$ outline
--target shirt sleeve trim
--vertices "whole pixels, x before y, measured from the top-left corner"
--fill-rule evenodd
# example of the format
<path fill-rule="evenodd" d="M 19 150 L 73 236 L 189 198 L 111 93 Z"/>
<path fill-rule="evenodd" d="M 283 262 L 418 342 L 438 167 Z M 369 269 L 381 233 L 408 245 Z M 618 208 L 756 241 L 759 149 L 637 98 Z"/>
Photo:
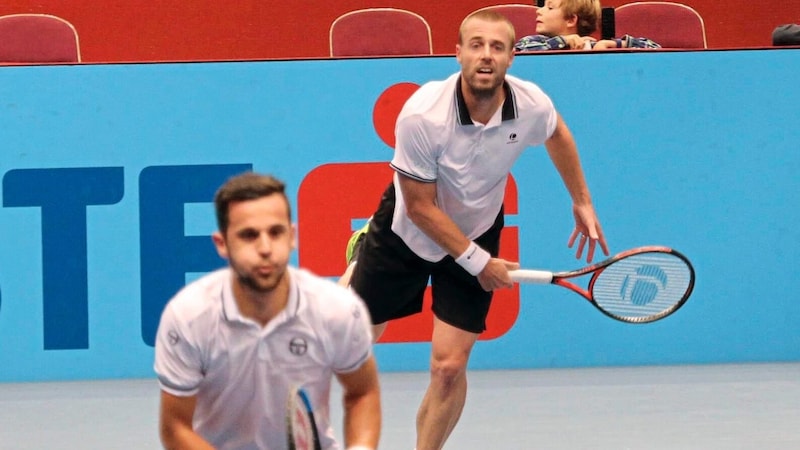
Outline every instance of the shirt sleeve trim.
<path fill-rule="evenodd" d="M 397 172 L 403 175 L 418 181 L 426 183 L 435 183 L 437 179 L 428 179 L 420 177 L 414 174 L 408 172 L 398 167 L 391 163 L 390 162 L 390 167 Z"/>

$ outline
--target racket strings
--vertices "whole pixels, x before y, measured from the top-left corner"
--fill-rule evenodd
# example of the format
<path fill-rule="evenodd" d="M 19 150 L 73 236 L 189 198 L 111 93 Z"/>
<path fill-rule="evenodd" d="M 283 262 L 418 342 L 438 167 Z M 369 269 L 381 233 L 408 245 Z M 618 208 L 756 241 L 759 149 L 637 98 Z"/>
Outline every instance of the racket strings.
<path fill-rule="evenodd" d="M 312 439 L 309 421 L 305 411 L 300 408 L 294 410 L 292 417 L 293 427 L 293 436 L 295 445 L 298 450 L 308 449 L 312 449 Z"/>
<path fill-rule="evenodd" d="M 289 433 L 289 450 L 314 450 L 320 447 L 314 429 L 315 425 L 311 410 L 310 404 L 308 399 L 302 391 L 298 390 L 290 393 L 287 416 Z"/>
<path fill-rule="evenodd" d="M 686 298 L 693 284 L 693 271 L 683 259 L 671 253 L 643 253 L 624 258 L 610 265 L 595 278 L 592 287 L 593 298 L 598 306 L 611 315 L 631 321 L 646 321 L 666 315 L 681 305 Z"/>

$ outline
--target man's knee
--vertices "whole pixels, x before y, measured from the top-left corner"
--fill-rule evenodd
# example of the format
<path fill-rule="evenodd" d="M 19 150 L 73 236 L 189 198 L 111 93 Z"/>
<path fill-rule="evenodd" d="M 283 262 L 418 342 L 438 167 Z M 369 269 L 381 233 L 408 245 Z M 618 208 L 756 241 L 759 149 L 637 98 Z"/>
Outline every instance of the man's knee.
<path fill-rule="evenodd" d="M 431 377 L 433 382 L 446 389 L 454 384 L 466 375 L 467 359 L 465 358 L 451 357 L 453 358 L 433 358 L 431 365 Z"/>
<path fill-rule="evenodd" d="M 465 379 L 468 361 L 473 347 L 478 335 L 459 329 L 436 318 L 434 324 L 432 343 L 431 368 L 431 378 L 433 384 L 438 384 L 441 388 L 446 389 Z"/>

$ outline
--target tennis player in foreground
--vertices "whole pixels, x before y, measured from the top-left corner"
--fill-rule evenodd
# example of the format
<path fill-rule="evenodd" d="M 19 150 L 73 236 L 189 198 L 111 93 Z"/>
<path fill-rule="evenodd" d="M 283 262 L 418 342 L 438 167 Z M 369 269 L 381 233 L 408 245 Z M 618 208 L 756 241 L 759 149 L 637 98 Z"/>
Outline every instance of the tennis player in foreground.
<path fill-rule="evenodd" d="M 169 449 L 288 449 L 286 408 L 294 388 L 302 388 L 313 406 L 321 449 L 338 448 L 328 414 L 331 380 L 335 376 L 343 387 L 345 445 L 349 450 L 371 450 L 377 448 L 381 423 L 380 394 L 368 314 L 361 300 L 349 290 L 287 264 L 297 237 L 283 183 L 269 176 L 246 173 L 228 180 L 216 193 L 215 204 L 219 230 L 212 235 L 218 254 L 229 261 L 229 267 L 211 273 L 188 285 L 168 302 L 160 321 L 155 348 L 155 368 L 161 389 L 160 432 L 163 445 Z"/>

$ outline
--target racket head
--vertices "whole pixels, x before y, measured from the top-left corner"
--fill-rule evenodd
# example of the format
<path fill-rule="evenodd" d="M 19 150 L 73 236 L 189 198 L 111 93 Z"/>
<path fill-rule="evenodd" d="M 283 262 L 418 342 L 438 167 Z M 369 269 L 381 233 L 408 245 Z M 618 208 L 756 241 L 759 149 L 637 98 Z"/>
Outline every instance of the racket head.
<path fill-rule="evenodd" d="M 287 430 L 287 440 L 289 450 L 321 450 L 321 446 L 311 403 L 307 392 L 301 387 L 293 387 L 289 392 L 287 403 L 287 414 L 286 418 Z"/>
<path fill-rule="evenodd" d="M 601 312 L 617 320 L 629 323 L 649 323 L 669 316 L 685 304 L 692 292 L 695 280 L 695 271 L 687 257 L 674 249 L 658 246 L 648 246 L 626 251 L 596 265 L 588 289 L 590 300 Z"/>

